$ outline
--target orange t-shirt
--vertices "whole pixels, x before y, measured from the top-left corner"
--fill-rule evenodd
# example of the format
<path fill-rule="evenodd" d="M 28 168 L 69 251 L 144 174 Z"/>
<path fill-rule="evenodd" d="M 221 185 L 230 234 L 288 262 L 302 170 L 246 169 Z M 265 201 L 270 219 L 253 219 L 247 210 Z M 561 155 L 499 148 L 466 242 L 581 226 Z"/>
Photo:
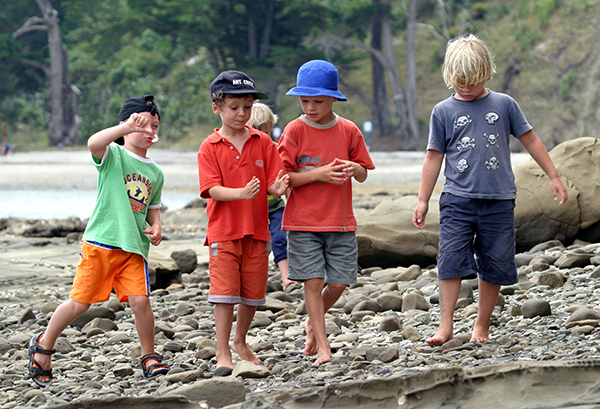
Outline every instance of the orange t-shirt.
<path fill-rule="evenodd" d="M 286 170 L 290 172 L 304 172 L 333 162 L 336 158 L 355 162 L 370 170 L 375 168 L 367 148 L 362 134 L 354 123 L 336 115 L 336 119 L 329 124 L 320 125 L 301 117 L 289 123 L 284 130 L 278 146 L 278 150 Z M 285 209 L 282 224 L 282 230 L 306 231 L 356 231 L 356 222 L 352 206 L 352 180 L 340 186 L 328 183 L 316 182 L 292 188 Z"/>
<path fill-rule="evenodd" d="M 268 135 L 246 125 L 251 134 L 245 142 L 241 153 L 225 138 L 218 134 L 218 129 L 202 142 L 197 156 L 199 175 L 200 194 L 202 198 L 208 198 L 207 210 L 208 224 L 206 243 L 236 240 L 251 235 L 255 240 L 269 241 L 267 187 L 274 183 L 280 170 L 284 169 L 275 145 Z M 220 186 L 231 188 L 242 188 L 251 180 L 254 175 L 260 180 L 260 191 L 253 200 L 217 201 L 211 198 L 208 191 L 211 187 Z"/>

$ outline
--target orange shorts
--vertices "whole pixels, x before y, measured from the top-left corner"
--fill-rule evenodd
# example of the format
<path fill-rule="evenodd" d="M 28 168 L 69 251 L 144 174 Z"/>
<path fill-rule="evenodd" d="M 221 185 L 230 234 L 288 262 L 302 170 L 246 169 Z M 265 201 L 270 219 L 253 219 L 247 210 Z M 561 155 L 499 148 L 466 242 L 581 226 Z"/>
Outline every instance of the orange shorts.
<path fill-rule="evenodd" d="M 108 300 L 113 287 L 120 302 L 128 302 L 128 296 L 136 295 L 150 296 L 150 282 L 147 263 L 141 255 L 124 251 L 120 249 L 109 249 L 100 245 L 83 242 L 82 249 L 71 291 L 70 297 L 76 301 L 87 304 L 102 302 Z"/>
<path fill-rule="evenodd" d="M 242 239 L 222 242 L 215 242 L 210 244 L 209 272 L 210 276 L 210 286 L 208 302 L 213 303 L 236 304 L 242 303 L 247 305 L 256 306 L 266 304 L 266 289 L 268 274 L 268 261 L 267 242 L 254 239 L 248 235 Z"/>

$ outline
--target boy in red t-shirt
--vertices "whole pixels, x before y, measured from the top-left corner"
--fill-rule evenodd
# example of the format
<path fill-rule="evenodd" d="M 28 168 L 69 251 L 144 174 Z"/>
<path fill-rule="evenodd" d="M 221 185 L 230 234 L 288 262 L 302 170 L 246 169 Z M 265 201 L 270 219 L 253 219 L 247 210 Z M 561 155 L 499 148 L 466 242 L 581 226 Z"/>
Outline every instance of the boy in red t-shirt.
<path fill-rule="evenodd" d="M 238 303 L 236 329 L 231 348 L 244 360 L 261 363 L 246 343 L 246 336 L 258 305 L 265 304 L 268 272 L 268 260 L 267 243 L 269 239 L 267 194 L 283 195 L 288 187 L 289 177 L 285 173 L 275 145 L 268 135 L 246 125 L 250 117 L 254 100 L 268 98 L 265 94 L 256 91 L 253 80 L 241 71 L 224 71 L 212 82 L 210 90 L 213 101 L 213 112 L 221 117 L 222 126 L 202 142 L 198 154 L 198 165 L 201 197 L 209 199 L 207 207 L 208 223 L 206 242 L 210 247 L 209 272 L 211 281 L 208 302 L 215 304 L 215 323 L 217 343 L 217 367 L 214 376 L 226 376 L 232 373 L 233 364 L 229 341 L 233 319 L 234 305 Z"/>
<path fill-rule="evenodd" d="M 359 182 L 366 181 L 368 169 L 375 169 L 361 133 L 354 123 L 339 116 L 332 111 L 334 101 L 347 101 L 338 88 L 338 71 L 331 63 L 320 60 L 312 60 L 301 66 L 297 76 L 297 85 L 286 94 L 299 96 L 304 115 L 287 124 L 279 143 L 278 149 L 290 179 L 291 190 L 284 213 L 282 229 L 287 231 L 288 245 L 289 280 L 304 282 L 305 303 L 309 318 L 303 323 L 307 334 L 305 355 L 317 355 L 314 366 L 331 361 L 331 351 L 325 330 L 324 314 L 334 305 L 348 285 L 357 283 L 357 261 L 356 222 L 352 206 L 352 177 Z"/>

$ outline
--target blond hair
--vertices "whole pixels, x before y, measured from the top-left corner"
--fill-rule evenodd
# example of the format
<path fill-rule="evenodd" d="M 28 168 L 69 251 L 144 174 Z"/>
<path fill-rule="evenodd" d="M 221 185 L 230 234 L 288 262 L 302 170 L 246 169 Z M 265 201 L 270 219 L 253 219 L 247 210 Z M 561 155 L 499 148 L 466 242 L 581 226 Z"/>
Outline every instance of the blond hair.
<path fill-rule="evenodd" d="M 267 105 L 256 101 L 253 105 L 251 116 L 247 124 L 254 128 L 264 132 L 269 129 L 273 130 L 272 129 L 277 121 L 278 118 Z"/>
<path fill-rule="evenodd" d="M 491 80 L 496 70 L 493 58 L 486 44 L 473 34 L 467 36 L 454 39 L 447 44 L 444 62 L 442 69 L 444 81 L 449 88 L 460 87 L 474 85 Z"/>

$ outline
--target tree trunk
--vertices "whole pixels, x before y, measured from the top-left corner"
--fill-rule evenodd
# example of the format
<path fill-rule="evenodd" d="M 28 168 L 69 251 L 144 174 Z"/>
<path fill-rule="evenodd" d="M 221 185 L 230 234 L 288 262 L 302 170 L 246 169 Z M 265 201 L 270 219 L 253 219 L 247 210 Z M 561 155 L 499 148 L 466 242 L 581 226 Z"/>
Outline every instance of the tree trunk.
<path fill-rule="evenodd" d="M 248 22 L 248 42 L 249 48 L 248 50 L 250 59 L 254 60 L 258 58 L 257 34 L 256 29 L 256 25 L 253 18 L 251 16 Z"/>
<path fill-rule="evenodd" d="M 44 22 L 47 27 L 49 51 L 50 55 L 50 111 L 51 115 L 48 132 L 50 145 L 57 145 L 64 142 L 65 137 L 68 133 L 65 122 L 65 102 L 67 99 L 64 94 L 70 92 L 70 88 L 65 90 L 64 86 L 65 72 L 66 63 L 63 59 L 66 55 L 60 35 L 59 22 L 56 11 L 52 7 L 50 0 L 36 0 L 39 7 L 42 12 Z"/>
<path fill-rule="evenodd" d="M 415 34 L 416 28 L 417 6 L 417 0 L 410 0 L 406 32 L 407 30 L 407 102 L 409 129 L 410 139 L 414 140 L 419 137 L 419 128 L 415 113 L 416 101 L 416 45 L 416 39 Z"/>
<path fill-rule="evenodd" d="M 392 98 L 395 108 L 394 110 L 401 133 L 402 138 L 406 139 L 410 139 L 407 117 L 407 108 L 405 91 L 404 91 L 395 58 L 395 54 L 393 46 L 393 41 L 391 21 L 388 13 L 382 13 L 382 30 L 384 46 L 384 56 L 386 63 L 388 76 L 392 93 Z M 390 0 L 382 0 L 382 4 L 386 5 L 389 9 L 390 4 Z"/>
<path fill-rule="evenodd" d="M 378 58 L 371 54 L 373 93 L 373 101 L 371 113 L 372 113 L 373 127 L 372 136 L 375 138 L 385 136 L 391 134 L 391 128 L 390 113 L 386 86 L 385 81 L 385 67 Z M 371 20 L 371 47 L 376 50 L 382 52 L 382 15 L 381 0 L 372 0 L 376 10 Z"/>
<path fill-rule="evenodd" d="M 50 112 L 51 116 L 48 129 L 49 145 L 57 145 L 62 144 L 73 145 L 77 143 L 77 131 L 79 124 L 79 119 L 77 115 L 80 95 L 80 91 L 75 87 L 71 85 L 68 72 L 66 47 L 62 43 L 60 34 L 58 14 L 53 8 L 50 0 L 36 0 L 43 17 L 32 17 L 12 35 L 16 38 L 25 33 L 42 30 L 47 32 L 50 61 L 50 68 L 37 62 L 29 61 L 24 62 L 41 69 L 48 75 L 50 82 Z"/>
<path fill-rule="evenodd" d="M 263 29 L 260 47 L 259 56 L 260 59 L 265 59 L 268 55 L 270 43 L 270 36 L 273 22 L 273 18 L 275 3 L 274 1 L 268 1 L 268 7 L 267 12 L 265 18 L 265 23 Z"/>

